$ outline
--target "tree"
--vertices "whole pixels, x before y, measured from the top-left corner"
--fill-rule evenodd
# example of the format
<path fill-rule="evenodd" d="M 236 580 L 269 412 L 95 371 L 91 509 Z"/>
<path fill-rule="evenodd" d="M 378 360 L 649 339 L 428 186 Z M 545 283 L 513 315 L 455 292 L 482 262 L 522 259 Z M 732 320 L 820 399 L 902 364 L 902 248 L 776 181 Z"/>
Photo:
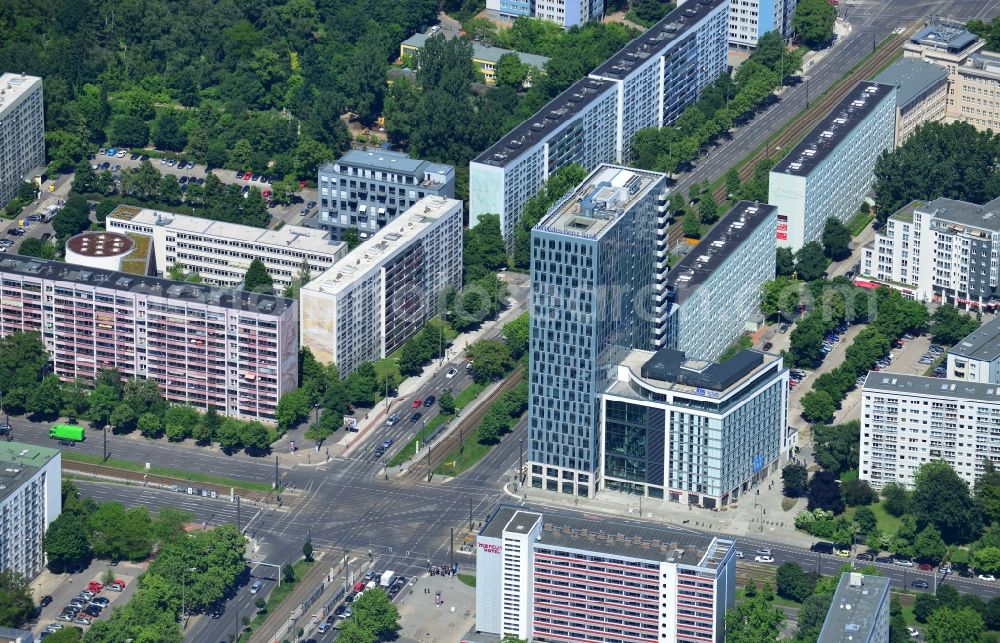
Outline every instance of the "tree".
<path fill-rule="evenodd" d="M 927 623 L 929 617 L 940 605 L 936 596 L 932 594 L 927 594 L 921 593 L 916 596 L 913 605 L 913 611 L 915 619 L 921 623 Z"/>
<path fill-rule="evenodd" d="M 274 288 L 273 279 L 260 259 L 253 259 L 250 264 L 245 274 L 243 287 L 245 291 L 266 293 L 268 294 L 272 293 Z"/>
<path fill-rule="evenodd" d="M 832 41 L 834 33 L 833 28 L 836 18 L 836 8 L 825 0 L 799 0 L 792 19 L 792 27 L 804 44 L 813 49 L 818 49 L 826 46 Z"/>
<path fill-rule="evenodd" d="M 483 444 L 495 444 L 499 442 L 502 435 L 508 428 L 501 418 L 494 414 L 488 413 L 482 420 L 477 428 L 477 440 Z"/>
<path fill-rule="evenodd" d="M 799 279 L 805 281 L 813 281 L 822 278 L 828 265 L 822 246 L 818 242 L 812 241 L 802 246 L 795 255 L 796 263 L 796 274 Z"/>
<path fill-rule="evenodd" d="M 473 363 L 472 371 L 473 379 L 478 383 L 487 383 L 502 378 L 512 364 L 511 355 L 505 343 L 498 340 L 480 339 L 467 347 L 466 353 Z"/>
<path fill-rule="evenodd" d="M 375 634 L 365 629 L 358 624 L 356 620 L 352 618 L 344 621 L 338 634 L 337 639 L 340 643 L 376 643 L 378 639 Z"/>
<path fill-rule="evenodd" d="M 269 450 L 271 441 L 270 434 L 265 426 L 261 423 L 257 421 L 252 421 L 244 424 L 240 431 L 240 440 L 247 452 L 252 455 L 265 453 Z"/>
<path fill-rule="evenodd" d="M 287 392 L 280 397 L 275 412 L 279 430 L 284 432 L 297 426 L 307 419 L 312 408 L 308 390 L 302 388 L 298 388 Z"/>
<path fill-rule="evenodd" d="M 438 404 L 442 413 L 449 414 L 454 414 L 456 409 L 455 401 L 450 388 L 442 391 L 439 397 Z"/>
<path fill-rule="evenodd" d="M 46 555 L 48 568 L 55 573 L 62 573 L 83 568 L 91 558 L 91 550 L 85 527 L 82 521 L 77 515 L 65 511 L 50 524 L 43 538 L 43 547 Z"/>
<path fill-rule="evenodd" d="M 308 561 L 312 561 L 313 552 L 313 548 L 311 538 L 307 538 L 303 545 L 302 549 L 304 560 Z"/>
<path fill-rule="evenodd" d="M 860 507 L 873 504 L 878 501 L 878 494 L 870 485 L 867 481 L 856 479 L 845 480 L 842 484 L 842 492 L 845 502 L 849 506 L 855 506 Z"/>
<path fill-rule="evenodd" d="M 843 260 L 851 255 L 850 243 L 851 235 L 847 227 L 838 220 L 831 217 L 826 220 L 822 236 L 822 243 L 825 255 L 835 261 Z"/>
<path fill-rule="evenodd" d="M 357 232 L 354 228 L 347 228 L 342 235 L 342 241 L 348 245 L 348 251 L 352 250 L 358 246 L 361 242 Z"/>
<path fill-rule="evenodd" d="M 84 197 L 78 194 L 71 194 L 64 205 L 57 213 L 52 221 L 53 229 L 60 239 L 65 239 L 85 230 L 89 225 L 89 205 Z"/>
<path fill-rule="evenodd" d="M 976 503 L 985 516 L 987 524 L 1000 521 L 1000 472 L 989 457 L 983 457 L 983 470 L 981 474 L 976 480 L 974 487 L 974 495 Z"/>
<path fill-rule="evenodd" d="M 889 514 L 898 517 L 909 512 L 911 504 L 911 493 L 906 487 L 898 483 L 888 483 L 882 488 L 883 507 Z"/>
<path fill-rule="evenodd" d="M 516 54 L 508 53 L 501 56 L 497 62 L 496 69 L 496 84 L 500 86 L 505 86 L 510 87 L 516 90 L 521 89 L 528 77 L 530 72 L 530 67 L 526 64 L 522 63 Z"/>
<path fill-rule="evenodd" d="M 816 583 L 816 576 L 805 572 L 797 563 L 787 562 L 778 567 L 776 574 L 776 586 L 778 596 L 798 602 L 802 602 L 813 593 Z"/>
<path fill-rule="evenodd" d="M 726 638 L 727 643 L 757 643 L 777 640 L 781 626 L 785 619 L 783 612 L 769 603 L 762 596 L 758 595 L 736 604 L 734 608 L 728 609 L 725 616 Z"/>
<path fill-rule="evenodd" d="M 12 570 L 5 569 L 0 571 L 0 626 L 11 628 L 19 627 L 32 616 L 35 607 L 29 582 L 20 574 Z"/>
<path fill-rule="evenodd" d="M 116 145 L 127 147 L 145 147 L 149 139 L 149 129 L 147 124 L 140 118 L 136 116 L 126 115 L 119 115 L 112 118 L 109 134 L 109 141 Z"/>
<path fill-rule="evenodd" d="M 943 303 L 934 313 L 931 318 L 932 322 L 931 331 L 933 341 L 944 346 L 952 346 L 978 328 L 979 323 L 975 318 L 965 314 L 952 305 Z"/>
<path fill-rule="evenodd" d="M 836 515 L 844 512 L 844 503 L 841 497 L 839 482 L 833 474 L 825 471 L 821 471 L 814 474 L 809 485 L 808 507 L 810 511 L 819 508 L 832 512 Z"/>
<path fill-rule="evenodd" d="M 33 415 L 43 418 L 52 418 L 56 416 L 62 407 L 62 383 L 57 374 L 49 374 L 41 382 L 30 390 L 27 398 L 26 409 Z"/>
<path fill-rule="evenodd" d="M 221 424 L 222 419 L 216 410 L 214 406 L 210 406 L 207 410 L 201 417 L 197 426 L 193 429 L 192 436 L 199 444 L 210 444 L 214 438 Z"/>
<path fill-rule="evenodd" d="M 163 396 L 155 380 L 138 378 L 126 382 L 123 389 L 123 402 L 129 405 L 139 417 L 148 412 L 155 416 L 165 413 L 168 405 Z"/>
<path fill-rule="evenodd" d="M 731 166 L 725 175 L 725 179 L 727 192 L 727 197 L 734 198 L 739 194 L 741 185 L 741 180 L 736 166 Z"/>
<path fill-rule="evenodd" d="M 296 582 L 296 574 L 293 566 L 289 564 L 286 564 L 281 567 L 282 578 L 283 582 L 290 584 Z"/>
<path fill-rule="evenodd" d="M 118 403 L 115 407 L 110 416 L 108 422 L 114 433 L 128 433 L 135 430 L 138 417 L 129 405 L 122 403 Z"/>
<path fill-rule="evenodd" d="M 812 427 L 814 447 L 814 456 L 817 463 L 825 470 L 838 476 L 843 473 L 858 467 L 859 461 L 860 439 L 860 423 L 857 419 L 846 423 L 832 426 L 816 425 Z"/>
<path fill-rule="evenodd" d="M 702 223 L 711 224 L 718 220 L 719 214 L 719 207 L 711 190 L 708 190 L 701 198 L 699 202 L 699 214 Z"/>
<path fill-rule="evenodd" d="M 163 507 L 158 512 L 152 523 L 151 531 L 156 541 L 163 543 L 170 542 L 182 536 L 185 532 L 185 525 L 193 520 L 193 516 L 186 511 L 171 507 Z"/>
<path fill-rule="evenodd" d="M 695 239 L 700 237 L 700 233 L 701 221 L 698 213 L 692 210 L 686 213 L 683 220 L 682 228 L 684 236 Z"/>
<path fill-rule="evenodd" d="M 803 495 L 807 492 L 808 486 L 808 470 L 804 465 L 793 462 L 790 462 L 783 467 L 782 472 L 783 494 L 788 497 L 798 497 Z"/>
<path fill-rule="evenodd" d="M 375 635 L 377 639 L 381 640 L 388 636 L 393 635 L 400 629 L 398 609 L 383 590 L 377 588 L 364 592 L 352 605 L 353 618 L 361 628 Z"/>
<path fill-rule="evenodd" d="M 981 524 L 979 515 L 969 492 L 968 486 L 946 462 L 938 460 L 925 463 L 918 468 L 914 477 L 914 488 L 912 496 L 912 509 L 921 524 L 933 524 L 939 529 L 942 537 L 947 543 L 969 542 L 978 536 Z"/>
<path fill-rule="evenodd" d="M 507 265 L 507 255 L 505 243 L 501 235 L 499 217 L 492 214 L 480 216 L 475 226 L 465 230 L 463 249 L 464 283 L 468 283 L 490 274 Z"/>
<path fill-rule="evenodd" d="M 503 326 L 502 333 L 512 359 L 517 360 L 527 352 L 530 335 L 530 322 L 528 313 L 524 313 Z"/>
<path fill-rule="evenodd" d="M 196 410 L 190 406 L 182 404 L 176 404 L 169 407 L 164 417 L 164 427 L 167 438 L 171 441 L 182 441 L 191 437 L 194 429 L 199 423 L 200 417 Z"/>
<path fill-rule="evenodd" d="M 936 610 L 929 616 L 924 634 L 926 643 L 953 643 L 957 641 L 977 642 L 982 640 L 985 631 L 982 617 L 970 608 L 955 609 L 947 608 L 941 608 Z"/>
<path fill-rule="evenodd" d="M 929 563 L 935 566 L 941 562 L 947 553 L 947 547 L 942 539 L 939 531 L 932 525 L 927 525 L 917 536 L 913 547 L 916 558 L 923 562 Z"/>
<path fill-rule="evenodd" d="M 826 593 L 814 593 L 805 599 L 797 615 L 798 629 L 795 639 L 797 641 L 816 641 L 818 637 L 832 602 L 832 594 Z"/>
<path fill-rule="evenodd" d="M 126 560 L 138 561 L 147 558 L 152 550 L 151 520 L 145 507 L 135 507 L 127 510 L 120 502 L 105 502 L 98 505 L 98 510 L 86 518 L 86 523 L 95 556 L 112 560 Z"/>
<path fill-rule="evenodd" d="M 161 113 L 155 122 L 152 136 L 154 144 L 157 149 L 178 152 L 182 151 L 187 143 L 187 136 L 181 128 L 177 118 L 170 109 Z"/>
<path fill-rule="evenodd" d="M 857 524 L 859 536 L 868 536 L 877 530 L 877 518 L 872 510 L 867 506 L 861 506 L 857 508 L 853 517 L 853 522 Z"/>
<path fill-rule="evenodd" d="M 267 607 L 267 603 L 263 596 L 258 595 L 255 600 L 254 604 L 256 609 L 257 614 L 263 614 L 267 612 L 266 605 Z"/>
<path fill-rule="evenodd" d="M 993 574 L 1000 573 L 1000 548 L 993 546 L 987 546 L 976 549 L 972 557 L 972 562 L 973 566 L 978 572 L 986 574 Z"/>
<path fill-rule="evenodd" d="M 804 395 L 801 399 L 802 415 L 807 421 L 828 423 L 833 420 L 834 414 L 836 410 L 836 405 L 827 392 L 822 390 L 816 390 L 815 388 Z"/>
<path fill-rule="evenodd" d="M 92 422 L 94 427 L 101 428 L 109 424 L 111 415 L 120 402 L 119 393 L 111 386 L 104 384 L 96 386 L 88 397 L 88 406 L 86 417 Z"/>
<path fill-rule="evenodd" d="M 784 247 L 780 247 L 776 249 L 776 274 L 779 276 L 789 276 L 795 271 L 794 253 L 790 248 Z"/>

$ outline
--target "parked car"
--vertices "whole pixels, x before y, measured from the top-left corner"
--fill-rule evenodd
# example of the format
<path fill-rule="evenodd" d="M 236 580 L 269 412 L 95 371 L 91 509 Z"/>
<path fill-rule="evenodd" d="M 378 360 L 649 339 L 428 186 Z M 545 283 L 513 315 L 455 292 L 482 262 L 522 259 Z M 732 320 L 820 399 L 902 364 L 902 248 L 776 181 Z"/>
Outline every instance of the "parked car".
<path fill-rule="evenodd" d="M 856 559 L 860 561 L 869 562 L 873 561 L 874 559 L 873 555 L 866 553 L 860 553 L 856 555 Z"/>
<path fill-rule="evenodd" d="M 933 570 L 933 566 L 931 564 L 925 563 L 921 563 L 917 565 L 917 569 L 924 571 L 931 571 Z"/>
<path fill-rule="evenodd" d="M 52 603 L 52 596 L 46 595 L 40 599 L 39 603 L 39 607 L 43 608 L 47 606 Z"/>
<path fill-rule="evenodd" d="M 980 580 L 981 580 L 989 582 L 995 582 L 996 580 L 995 576 L 991 574 L 981 574 L 976 577 Z"/>
<path fill-rule="evenodd" d="M 914 563 L 910 560 L 906 559 L 894 559 L 894 564 L 898 566 L 909 567 L 914 567 Z"/>
<path fill-rule="evenodd" d="M 785 333 L 788 331 L 789 327 L 788 323 L 784 323 L 780 325 L 779 330 L 780 333 Z"/>
<path fill-rule="evenodd" d="M 91 604 L 99 605 L 105 608 L 111 601 L 106 597 L 95 597 L 91 602 Z"/>
<path fill-rule="evenodd" d="M 916 629 L 914 627 L 908 626 L 907 629 L 908 635 L 912 638 L 919 638 L 920 634 L 920 632 Z"/>
<path fill-rule="evenodd" d="M 254 176 L 252 172 L 248 171 L 247 170 L 242 177 L 243 180 L 248 181 Z"/>

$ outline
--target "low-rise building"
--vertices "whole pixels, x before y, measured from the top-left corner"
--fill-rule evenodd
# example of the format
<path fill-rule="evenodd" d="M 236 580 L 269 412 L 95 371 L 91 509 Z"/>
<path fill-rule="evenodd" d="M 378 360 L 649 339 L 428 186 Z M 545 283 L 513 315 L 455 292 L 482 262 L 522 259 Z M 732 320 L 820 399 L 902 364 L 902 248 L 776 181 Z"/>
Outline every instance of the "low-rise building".
<path fill-rule="evenodd" d="M 472 47 L 473 51 L 472 58 L 473 63 L 483 76 L 486 85 L 493 86 L 497 81 L 497 66 L 501 57 L 508 54 L 516 56 L 521 63 L 534 68 L 534 76 L 543 71 L 549 60 L 548 57 L 505 49 L 473 42 Z M 427 39 L 437 34 L 427 33 L 416 33 L 400 44 L 400 59 L 412 58 L 418 54 L 425 46 Z"/>
<path fill-rule="evenodd" d="M 330 232 L 335 240 L 344 240 L 348 230 L 353 230 L 360 240 L 368 239 L 426 196 L 453 198 L 455 193 L 455 171 L 453 166 L 415 159 L 406 154 L 378 148 L 350 149 L 337 161 L 322 165 L 318 172 L 319 199 L 320 214 L 309 223 Z"/>
<path fill-rule="evenodd" d="M 463 210 L 461 201 L 439 197 L 425 197 L 388 226 L 379 231 L 368 241 L 355 249 L 300 291 L 301 323 L 301 345 L 309 348 L 320 362 L 337 364 L 341 376 L 345 376 L 361 363 L 386 357 L 418 332 L 431 317 L 444 309 L 441 298 L 448 288 L 461 288 L 463 264 Z"/>
<path fill-rule="evenodd" d="M 486 0 L 486 13 L 492 19 L 508 25 L 521 17 L 530 17 L 554 22 L 565 28 L 582 25 L 593 20 L 599 20 L 604 14 L 604 0 Z"/>
<path fill-rule="evenodd" d="M 1000 384 L 1000 317 L 995 317 L 973 332 L 949 350 L 947 360 L 947 378 L 951 379 L 989 384 Z"/>
<path fill-rule="evenodd" d="M 971 486 L 982 472 L 984 458 L 1000 462 L 1000 400 L 995 385 L 880 372 L 870 372 L 862 389 L 860 456 L 859 477 L 878 489 L 891 482 L 912 486 L 919 465 L 935 460 L 944 460 Z"/>
<path fill-rule="evenodd" d="M 0 209 L 13 199 L 22 183 L 31 179 L 45 166 L 43 86 L 42 78 L 11 73 L 2 73 L 0 77 Z"/>
<path fill-rule="evenodd" d="M 776 207 L 742 201 L 737 203 L 694 249 L 676 264 L 666 277 L 665 299 L 668 309 L 666 325 L 658 327 L 657 346 L 683 351 L 690 358 L 716 361 L 745 331 L 754 330 L 753 319 L 759 315 L 763 284 L 775 277 L 775 241 Z"/>
<path fill-rule="evenodd" d="M 126 272 L 142 276 L 149 275 L 152 267 L 152 236 L 133 232 L 125 233 L 88 230 L 73 236 L 67 240 L 65 247 L 65 262 L 72 264 L 101 269 Z"/>
<path fill-rule="evenodd" d="M 671 641 L 684 642 L 723 642 L 726 610 L 735 605 L 735 541 L 685 530 L 620 523 L 610 520 L 591 520 L 503 505 L 488 518 L 477 537 L 476 582 L 476 631 L 540 642 L 587 641 L 606 643 Z"/>
<path fill-rule="evenodd" d="M 0 543 L 0 570 L 11 570 L 30 580 L 41 572 L 45 563 L 43 540 L 46 529 L 61 514 L 61 455 L 59 450 L 18 442 L 1 441 L 0 446 Z"/>
<path fill-rule="evenodd" d="M 600 395 L 602 488 L 709 508 L 724 507 L 752 489 L 764 477 L 778 470 L 790 456 L 797 438 L 787 425 L 788 372 L 780 356 L 744 350 L 722 364 L 688 358 L 680 351 L 662 349 L 656 352 L 633 350 L 618 366 L 615 381 Z"/>
<path fill-rule="evenodd" d="M 948 73 L 946 69 L 931 62 L 913 58 L 902 58 L 874 78 L 875 82 L 896 87 L 895 146 L 899 147 L 922 123 L 941 121 L 945 118 L 948 99 Z"/>
<path fill-rule="evenodd" d="M 892 150 L 895 127 L 895 87 L 863 80 L 844 99 L 770 171 L 768 203 L 777 206 L 777 245 L 797 251 L 806 243 L 820 240 L 827 219 L 832 218 L 845 223 L 857 213 L 862 201 L 873 183 L 875 162 L 884 150 Z"/>
<path fill-rule="evenodd" d="M 55 374 L 65 381 L 93 380 L 102 369 L 117 369 L 125 377 L 155 380 L 167 401 L 191 405 L 203 411 L 211 407 L 229 416 L 273 422 L 279 396 L 297 386 L 298 341 L 298 308 L 294 301 L 275 296 L 136 275 L 31 258 L 10 255 L 0 261 L 0 279 L 5 287 L 0 309 L 0 337 L 16 332 L 38 332 L 47 347 Z"/>
<path fill-rule="evenodd" d="M 197 273 L 206 284 L 237 288 L 243 281 L 247 269 L 254 259 L 259 259 L 264 265 L 279 291 L 288 286 L 306 271 L 313 278 L 331 266 L 347 253 L 347 244 L 334 241 L 328 233 L 303 226 L 288 225 L 273 230 L 156 210 L 121 205 L 106 217 L 106 229 L 110 232 L 145 235 L 151 239 L 154 270 L 159 276 L 166 276 L 173 266 L 179 266 L 186 274 Z M 110 264 L 101 267 L 116 269 Z M 91 243 L 90 248 L 96 248 L 97 244 Z"/>
<path fill-rule="evenodd" d="M 818 643 L 887 643 L 889 639 L 889 604 L 891 579 L 854 572 L 845 572 L 841 576 L 829 610 L 818 637 Z"/>

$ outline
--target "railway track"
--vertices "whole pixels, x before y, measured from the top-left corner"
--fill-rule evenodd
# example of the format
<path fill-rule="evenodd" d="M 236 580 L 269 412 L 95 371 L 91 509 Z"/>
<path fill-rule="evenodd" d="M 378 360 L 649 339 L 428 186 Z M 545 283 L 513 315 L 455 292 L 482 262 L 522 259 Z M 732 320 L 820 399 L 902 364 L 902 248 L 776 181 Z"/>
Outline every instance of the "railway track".
<path fill-rule="evenodd" d="M 889 42 L 864 61 L 849 75 L 840 79 L 787 128 L 780 133 L 761 149 L 739 161 L 739 173 L 741 181 L 747 180 L 751 175 L 756 164 L 767 157 L 770 150 L 779 147 L 786 150 L 796 143 L 842 100 L 847 91 L 859 82 L 873 77 L 877 71 L 895 56 L 904 42 L 919 28 L 921 21 L 914 21 L 902 32 L 893 36 Z M 683 239 L 683 226 L 681 221 L 677 221 L 671 227 L 668 239 L 668 247 L 673 248 Z M 717 202 L 721 203 L 728 197 L 724 183 L 718 187 L 713 194 Z"/>
<path fill-rule="evenodd" d="M 460 420 L 460 425 L 453 428 L 441 439 L 429 445 L 427 454 L 414 460 L 406 473 L 396 479 L 401 484 L 412 485 L 428 479 L 428 468 L 432 471 L 443 462 L 448 455 L 457 447 L 462 439 L 475 431 L 493 402 L 506 392 L 516 387 L 521 381 L 525 374 L 524 366 L 519 366 L 490 394 L 479 403 L 472 412 Z"/>

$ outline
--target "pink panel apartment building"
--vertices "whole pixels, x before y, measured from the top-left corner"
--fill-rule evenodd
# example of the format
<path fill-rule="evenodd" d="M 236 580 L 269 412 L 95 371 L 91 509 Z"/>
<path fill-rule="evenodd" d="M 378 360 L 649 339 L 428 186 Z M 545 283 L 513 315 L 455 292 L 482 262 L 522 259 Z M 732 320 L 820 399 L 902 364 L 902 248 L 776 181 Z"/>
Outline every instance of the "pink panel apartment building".
<path fill-rule="evenodd" d="M 101 369 L 116 368 L 126 377 L 155 379 L 169 402 L 187 404 L 204 411 L 212 405 L 220 413 L 238 418 L 273 422 L 279 396 L 297 386 L 298 308 L 293 300 L 239 290 L 166 280 L 25 257 L 10 256 L 0 261 L 0 336 L 20 331 L 40 333 L 49 351 L 54 371 L 62 380 L 92 380 Z"/>

